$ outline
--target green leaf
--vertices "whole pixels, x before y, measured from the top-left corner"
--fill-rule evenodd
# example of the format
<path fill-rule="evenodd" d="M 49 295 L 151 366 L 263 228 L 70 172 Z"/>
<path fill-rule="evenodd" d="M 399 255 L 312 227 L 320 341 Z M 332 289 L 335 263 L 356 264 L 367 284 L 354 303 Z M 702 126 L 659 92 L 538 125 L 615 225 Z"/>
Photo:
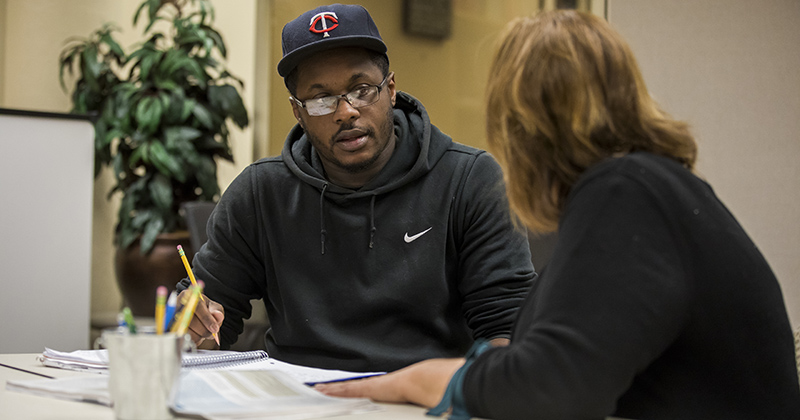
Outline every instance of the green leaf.
<path fill-rule="evenodd" d="M 156 207 L 166 212 L 171 210 L 173 202 L 173 193 L 171 184 L 168 178 L 157 173 L 149 184 L 151 198 Z"/>
<path fill-rule="evenodd" d="M 140 161 L 142 161 L 146 164 L 150 163 L 149 162 L 149 158 L 148 154 L 149 150 L 149 143 L 145 143 L 135 149 L 131 155 L 129 159 L 129 166 L 134 167 L 138 166 Z"/>
<path fill-rule="evenodd" d="M 183 109 L 187 100 L 179 87 L 170 92 L 170 103 L 169 107 L 165 112 L 165 119 L 164 124 L 170 126 L 183 124 L 189 113 L 186 114 L 186 117 L 183 117 Z"/>
<path fill-rule="evenodd" d="M 139 62 L 139 79 L 144 80 L 148 79 L 152 68 L 162 60 L 163 52 L 146 48 L 142 51 L 144 51 L 141 55 L 141 59 Z"/>
<path fill-rule="evenodd" d="M 181 122 L 185 121 L 190 115 L 192 115 L 194 110 L 197 106 L 197 101 L 193 99 L 187 99 L 183 104 L 181 114 Z"/>
<path fill-rule="evenodd" d="M 202 132 L 195 128 L 184 126 L 177 127 L 171 127 L 164 130 L 165 141 L 167 150 L 177 148 L 179 143 L 188 142 L 201 136 Z"/>
<path fill-rule="evenodd" d="M 98 82 L 103 65 L 98 59 L 98 51 L 96 45 L 89 45 L 82 51 L 81 58 L 81 70 L 83 77 L 86 81 L 91 89 L 96 91 L 100 89 Z"/>
<path fill-rule="evenodd" d="M 192 109 L 192 113 L 202 126 L 209 129 L 213 129 L 215 124 L 213 116 L 206 107 L 201 104 L 197 103 Z"/>
<path fill-rule="evenodd" d="M 172 80 L 164 80 L 158 79 L 160 80 L 156 80 L 155 85 L 159 90 L 168 91 L 181 90 L 180 85 L 174 81 Z"/>
<path fill-rule="evenodd" d="M 80 56 L 81 51 L 79 46 L 63 50 L 60 55 L 59 60 L 59 79 L 62 90 L 67 91 L 67 89 L 64 80 L 64 70 L 66 69 L 70 76 L 74 75 L 73 74 L 73 62 L 76 57 Z"/>
<path fill-rule="evenodd" d="M 164 113 L 169 109 L 171 101 L 170 96 L 167 92 L 161 91 L 158 95 L 159 100 L 161 103 L 162 109 L 162 113 Z"/>
<path fill-rule="evenodd" d="M 186 174 L 181 164 L 177 159 L 167 152 L 163 145 L 160 141 L 153 141 L 150 146 L 150 157 L 151 161 L 161 173 L 167 176 L 176 178 L 181 182 L 186 182 Z"/>
<path fill-rule="evenodd" d="M 245 106 L 237 90 L 231 85 L 227 84 L 222 86 L 208 86 L 208 94 L 209 102 L 215 107 L 223 110 L 225 114 L 229 115 L 237 126 L 244 129 L 248 124 L 248 118 Z"/>
<path fill-rule="evenodd" d="M 135 216 L 133 216 L 130 222 L 130 226 L 137 231 L 141 231 L 150 220 L 152 219 L 154 212 L 147 210 L 142 210 L 136 212 Z"/>
<path fill-rule="evenodd" d="M 140 130 L 144 133 L 154 133 L 158 126 L 159 125 L 162 113 L 162 105 L 157 97 L 147 96 L 142 98 L 137 105 L 135 113 L 135 119 Z"/>
<path fill-rule="evenodd" d="M 109 48 L 111 55 L 120 63 L 124 61 L 123 58 L 125 54 L 121 46 L 115 41 L 111 35 L 111 29 L 109 29 L 103 33 L 100 38 L 100 42 L 105 43 Z"/>
<path fill-rule="evenodd" d="M 149 22 L 144 31 L 145 34 L 150 30 L 151 26 L 156 22 L 156 18 L 158 11 L 162 4 L 162 0 L 146 0 L 139 8 L 135 14 L 133 24 L 136 25 L 138 17 L 141 11 L 144 7 L 148 7 L 148 16 Z"/>
<path fill-rule="evenodd" d="M 212 41 L 219 51 L 221 56 L 225 59 L 227 56 L 227 52 L 225 44 L 222 37 L 220 33 L 213 28 L 209 26 L 203 25 L 201 27 Z"/>
<path fill-rule="evenodd" d="M 139 5 L 139 6 L 134 14 L 133 23 L 134 27 L 137 23 L 141 12 L 148 4 L 147 0 L 146 1 Z"/>
<path fill-rule="evenodd" d="M 163 232 L 164 222 L 163 218 L 155 216 L 147 224 L 142 235 L 141 240 L 140 251 L 142 255 L 146 254 L 150 252 L 158 235 Z"/>
<path fill-rule="evenodd" d="M 126 248 L 132 244 L 139 235 L 138 231 L 132 224 L 132 214 L 135 208 L 134 197 L 133 195 L 126 195 L 122 198 L 118 215 L 117 232 L 116 241 L 119 247 Z"/>
<path fill-rule="evenodd" d="M 171 78 L 173 73 L 185 65 L 187 59 L 189 60 L 185 53 L 179 50 L 172 49 L 172 50 L 167 51 L 159 65 L 159 71 L 164 77 Z"/>

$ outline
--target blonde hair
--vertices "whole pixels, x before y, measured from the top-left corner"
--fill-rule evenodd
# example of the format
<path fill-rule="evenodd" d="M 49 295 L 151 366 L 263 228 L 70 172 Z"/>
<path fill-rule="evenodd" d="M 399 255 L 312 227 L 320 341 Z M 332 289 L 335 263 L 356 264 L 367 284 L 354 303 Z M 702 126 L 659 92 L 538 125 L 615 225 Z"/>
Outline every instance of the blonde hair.
<path fill-rule="evenodd" d="M 696 159 L 696 144 L 685 123 L 673 120 L 661 110 L 649 95 L 631 50 L 622 38 L 602 19 L 582 12 L 558 10 L 512 21 L 505 30 L 494 57 L 487 90 L 487 132 L 490 148 L 503 168 L 510 206 L 523 224 L 533 231 L 546 232 L 555 230 L 569 192 L 581 174 L 589 167 L 611 156 L 639 151 L 645 151 L 670 157 L 692 170 Z"/>

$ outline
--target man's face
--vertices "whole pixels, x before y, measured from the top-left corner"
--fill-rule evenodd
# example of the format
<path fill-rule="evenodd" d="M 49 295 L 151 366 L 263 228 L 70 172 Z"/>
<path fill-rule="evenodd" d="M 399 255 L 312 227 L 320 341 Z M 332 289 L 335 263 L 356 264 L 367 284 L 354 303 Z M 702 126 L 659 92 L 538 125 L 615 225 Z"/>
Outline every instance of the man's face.
<path fill-rule="evenodd" d="M 355 109 L 344 99 L 339 100 L 335 111 L 327 115 L 313 116 L 292 101 L 293 113 L 317 151 L 327 171 L 354 175 L 368 173 L 374 176 L 388 161 L 394 149 L 394 138 L 392 108 L 395 102 L 395 80 L 391 75 L 384 86 L 376 103 Z M 363 84 L 379 85 L 384 77 L 379 67 L 372 62 L 365 50 L 358 48 L 343 48 L 326 51 L 305 60 L 298 66 L 296 97 L 301 101 L 328 96 L 347 94 Z"/>

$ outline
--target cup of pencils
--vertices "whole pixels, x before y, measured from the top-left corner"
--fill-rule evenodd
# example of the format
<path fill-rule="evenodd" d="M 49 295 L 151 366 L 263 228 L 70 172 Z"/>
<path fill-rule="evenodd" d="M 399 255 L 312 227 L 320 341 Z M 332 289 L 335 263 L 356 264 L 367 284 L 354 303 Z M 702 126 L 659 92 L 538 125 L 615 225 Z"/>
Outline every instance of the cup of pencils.
<path fill-rule="evenodd" d="M 116 419 L 121 420 L 158 420 L 174 418 L 170 410 L 170 406 L 177 392 L 182 361 L 182 353 L 191 342 L 185 338 L 188 325 L 191 320 L 201 293 L 202 282 L 191 287 L 191 291 L 186 302 L 176 303 L 175 292 L 168 299 L 166 288 L 162 286 L 157 289 L 156 298 L 155 326 L 151 328 L 138 326 L 129 309 L 125 308 L 120 314 L 119 327 L 113 330 L 104 331 L 102 338 L 103 346 L 108 349 L 109 365 L 109 388 Z"/>
<path fill-rule="evenodd" d="M 108 350 L 109 362 L 109 389 L 116 418 L 120 420 L 160 420 L 173 418 L 169 406 L 177 392 L 177 388 L 181 367 L 181 358 L 184 337 L 169 333 L 160 335 L 145 331 L 134 333 L 121 329 L 104 331 L 102 340 Z"/>

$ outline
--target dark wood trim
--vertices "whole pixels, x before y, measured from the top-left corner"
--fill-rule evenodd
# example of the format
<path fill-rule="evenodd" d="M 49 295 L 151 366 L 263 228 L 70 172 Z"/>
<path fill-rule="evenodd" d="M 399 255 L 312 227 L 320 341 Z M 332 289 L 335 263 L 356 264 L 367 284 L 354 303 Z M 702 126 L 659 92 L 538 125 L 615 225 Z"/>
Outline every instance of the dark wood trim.
<path fill-rule="evenodd" d="M 96 117 L 96 114 L 78 114 L 62 113 L 41 111 L 25 110 L 4 108 L 0 108 L 0 115 L 10 115 L 34 117 L 76 120 L 83 120 L 93 122 Z"/>

